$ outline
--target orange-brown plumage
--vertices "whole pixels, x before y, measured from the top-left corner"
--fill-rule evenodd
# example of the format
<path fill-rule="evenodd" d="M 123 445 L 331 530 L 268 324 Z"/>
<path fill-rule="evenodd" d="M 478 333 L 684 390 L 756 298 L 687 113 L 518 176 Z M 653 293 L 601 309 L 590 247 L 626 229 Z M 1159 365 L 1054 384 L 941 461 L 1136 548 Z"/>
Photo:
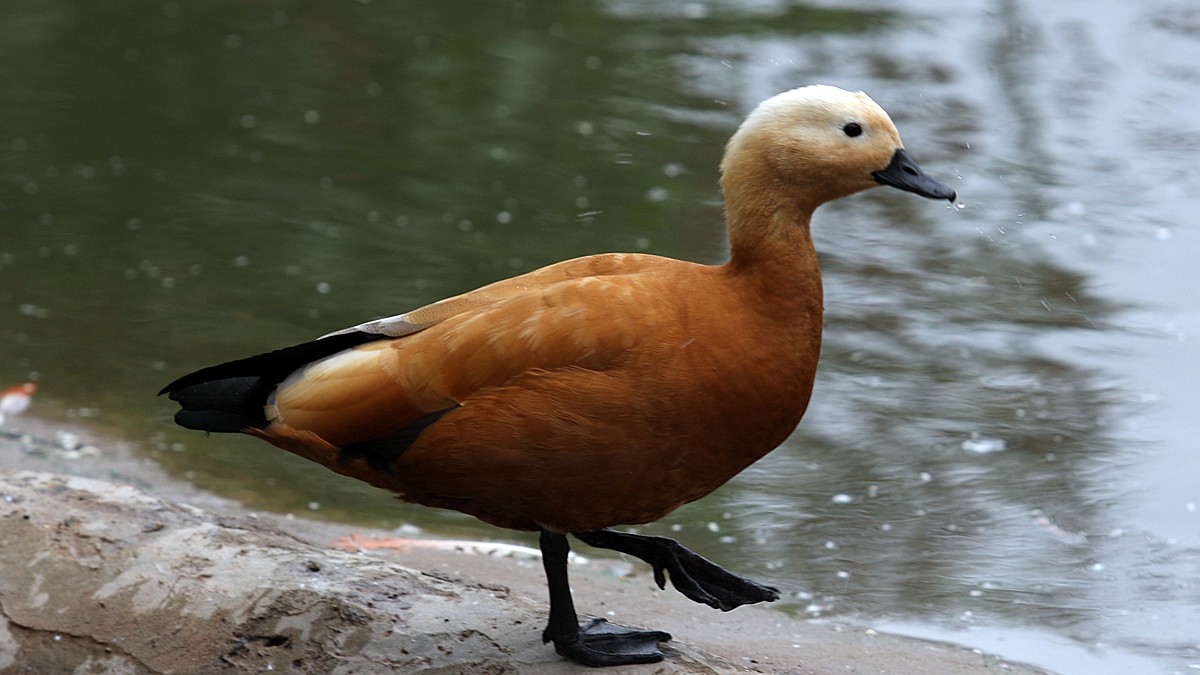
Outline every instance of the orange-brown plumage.
<path fill-rule="evenodd" d="M 581 536 L 645 558 L 661 570 L 658 546 L 595 534 L 613 525 L 649 522 L 712 491 L 779 444 L 794 430 L 807 406 L 819 357 L 822 323 L 822 283 L 808 223 L 819 204 L 882 183 L 934 197 L 955 198 L 952 191 L 924 175 L 908 158 L 887 115 L 864 95 L 812 86 L 783 94 L 759 105 L 730 141 L 721 169 L 732 257 L 727 264 L 711 266 L 648 255 L 606 254 L 562 262 L 391 318 L 362 324 L 311 343 L 198 371 L 167 387 L 183 407 L 176 420 L 191 428 L 247 432 L 334 470 L 395 492 L 406 501 L 459 510 L 501 527 Z M 699 585 L 725 600 L 680 588 L 692 598 L 724 609 L 775 597 L 771 588 L 710 580 Z M 576 659 L 572 621 L 556 621 L 555 594 L 563 585 L 551 578 L 551 640 Z M 706 567 L 675 570 L 672 575 L 712 575 Z"/>
<path fill-rule="evenodd" d="M 607 256 L 568 262 L 566 267 L 600 269 L 603 275 L 576 276 L 546 284 L 528 283 L 520 293 L 489 304 L 479 304 L 412 335 L 360 346 L 329 358 L 285 380 L 276 391 L 271 424 L 255 434 L 294 451 L 296 430 L 310 431 L 326 443 L 305 455 L 422 504 L 456 508 L 503 527 L 571 531 L 651 521 L 711 491 L 781 442 L 799 421 L 809 395 L 820 344 L 821 295 L 812 245 L 795 248 L 783 263 L 788 279 L 757 279 L 759 267 L 706 266 L 649 256 Z M 423 433 L 400 457 L 393 473 L 374 475 L 361 458 L 344 463 L 331 448 L 366 441 L 403 427 L 425 414 L 458 405 Z"/>
<path fill-rule="evenodd" d="M 4 424 L 6 416 L 18 416 L 29 408 L 33 395 L 37 392 L 38 384 L 34 382 L 27 382 L 22 384 L 11 386 L 0 391 L 0 425 Z"/>

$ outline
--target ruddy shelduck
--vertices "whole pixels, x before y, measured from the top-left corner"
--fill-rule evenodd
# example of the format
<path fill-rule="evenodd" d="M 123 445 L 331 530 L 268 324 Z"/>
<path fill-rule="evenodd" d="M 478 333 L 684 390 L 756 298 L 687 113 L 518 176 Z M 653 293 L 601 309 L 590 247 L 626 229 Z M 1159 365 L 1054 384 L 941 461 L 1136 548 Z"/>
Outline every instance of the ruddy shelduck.
<path fill-rule="evenodd" d="M 37 383 L 27 382 L 22 384 L 9 387 L 0 391 L 0 427 L 4 424 L 6 417 L 15 417 L 26 411 L 30 406 L 32 399 L 38 388 Z"/>
<path fill-rule="evenodd" d="M 551 608 L 543 639 L 577 663 L 598 666 L 659 661 L 664 632 L 618 626 L 599 618 L 580 626 L 569 590 L 566 563 L 569 534 L 593 546 L 624 552 L 650 563 L 660 588 L 669 580 L 686 597 L 722 610 L 779 598 L 777 589 L 734 575 L 670 539 L 620 532 L 610 527 L 651 522 L 709 493 L 783 442 L 796 427 L 809 401 L 820 350 L 823 304 L 821 278 L 809 220 L 819 205 L 883 183 L 930 198 L 955 200 L 954 190 L 928 176 L 906 153 L 890 117 L 867 96 L 828 86 L 809 86 L 781 93 L 758 105 L 730 139 L 720 168 L 731 259 L 717 266 L 641 254 L 616 253 L 573 258 L 396 316 L 367 322 L 302 344 L 202 369 L 177 379 L 162 390 L 182 406 L 174 420 L 192 430 L 247 433 L 342 474 L 393 492 L 406 501 L 464 512 L 503 528 L 539 532 Z"/>

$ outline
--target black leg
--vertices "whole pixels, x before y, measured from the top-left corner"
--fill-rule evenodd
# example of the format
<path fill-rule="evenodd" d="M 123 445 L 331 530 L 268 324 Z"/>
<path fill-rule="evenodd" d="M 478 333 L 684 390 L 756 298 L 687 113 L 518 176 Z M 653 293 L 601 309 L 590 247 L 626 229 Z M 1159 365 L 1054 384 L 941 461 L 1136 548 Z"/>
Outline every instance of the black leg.
<path fill-rule="evenodd" d="M 565 535 L 543 531 L 539 540 L 549 588 L 550 604 L 549 622 L 543 634 L 543 642 L 553 642 L 558 653 L 581 664 L 594 667 L 658 662 L 664 658 L 656 643 L 670 640 L 670 635 L 660 631 L 645 631 L 612 624 L 603 619 L 596 619 L 583 626 L 579 625 L 569 587 L 567 568 L 568 542 Z"/>
<path fill-rule="evenodd" d="M 665 572 L 669 572 L 672 585 L 685 596 L 695 601 L 727 612 L 742 605 L 779 599 L 778 589 L 738 576 L 713 563 L 669 538 L 631 534 L 608 529 L 587 532 L 575 533 L 575 537 L 592 546 L 618 551 L 640 558 L 652 566 L 656 582 L 660 588 L 665 588 Z"/>

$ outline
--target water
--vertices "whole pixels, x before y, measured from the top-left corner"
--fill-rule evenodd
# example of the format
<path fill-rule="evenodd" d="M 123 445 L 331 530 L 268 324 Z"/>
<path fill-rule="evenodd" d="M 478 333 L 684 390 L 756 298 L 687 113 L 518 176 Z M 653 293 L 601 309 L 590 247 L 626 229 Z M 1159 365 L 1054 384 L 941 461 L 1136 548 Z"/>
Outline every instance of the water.
<path fill-rule="evenodd" d="M 794 85 L 823 82 L 867 91 L 893 114 L 911 152 L 931 174 L 952 182 L 967 208 L 952 208 L 883 189 L 824 207 L 815 220 L 827 289 L 827 337 L 814 401 L 799 432 L 784 446 L 713 495 L 644 530 L 674 536 L 734 568 L 784 588 L 786 611 L 958 641 L 1067 673 L 1184 672 L 1200 663 L 1200 472 L 1194 419 L 1200 303 L 1196 294 L 1200 67 L 1200 13 L 1186 3 L 969 1 L 817 5 L 770 3 L 359 3 L 327 9 L 292 3 L 127 2 L 88 6 L 46 0 L 8 3 L 0 10 L 5 101 L 0 120 L 0 386 L 37 376 L 42 386 L 33 411 L 118 428 L 171 471 L 254 506 L 385 527 L 414 523 L 441 535 L 506 537 L 465 517 L 408 506 L 248 439 L 204 438 L 170 426 L 171 407 L 151 394 L 178 374 L 410 308 L 564 258 L 609 250 L 646 251 L 714 263 L 725 256 L 716 167 L 726 137 L 755 102 Z"/>

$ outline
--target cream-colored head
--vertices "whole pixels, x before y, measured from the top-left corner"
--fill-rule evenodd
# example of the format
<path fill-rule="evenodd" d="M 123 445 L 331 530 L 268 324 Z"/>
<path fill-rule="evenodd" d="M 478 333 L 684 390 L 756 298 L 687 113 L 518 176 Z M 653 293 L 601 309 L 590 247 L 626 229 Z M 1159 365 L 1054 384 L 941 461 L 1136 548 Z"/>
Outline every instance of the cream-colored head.
<path fill-rule="evenodd" d="M 932 198 L 954 199 L 954 191 L 926 175 L 905 153 L 898 132 L 886 112 L 866 95 L 820 84 L 786 91 L 763 102 L 752 111 L 728 143 L 722 166 L 722 183 L 727 200 L 760 199 L 773 192 L 773 200 L 786 200 L 808 213 L 821 204 L 883 183 Z"/>

